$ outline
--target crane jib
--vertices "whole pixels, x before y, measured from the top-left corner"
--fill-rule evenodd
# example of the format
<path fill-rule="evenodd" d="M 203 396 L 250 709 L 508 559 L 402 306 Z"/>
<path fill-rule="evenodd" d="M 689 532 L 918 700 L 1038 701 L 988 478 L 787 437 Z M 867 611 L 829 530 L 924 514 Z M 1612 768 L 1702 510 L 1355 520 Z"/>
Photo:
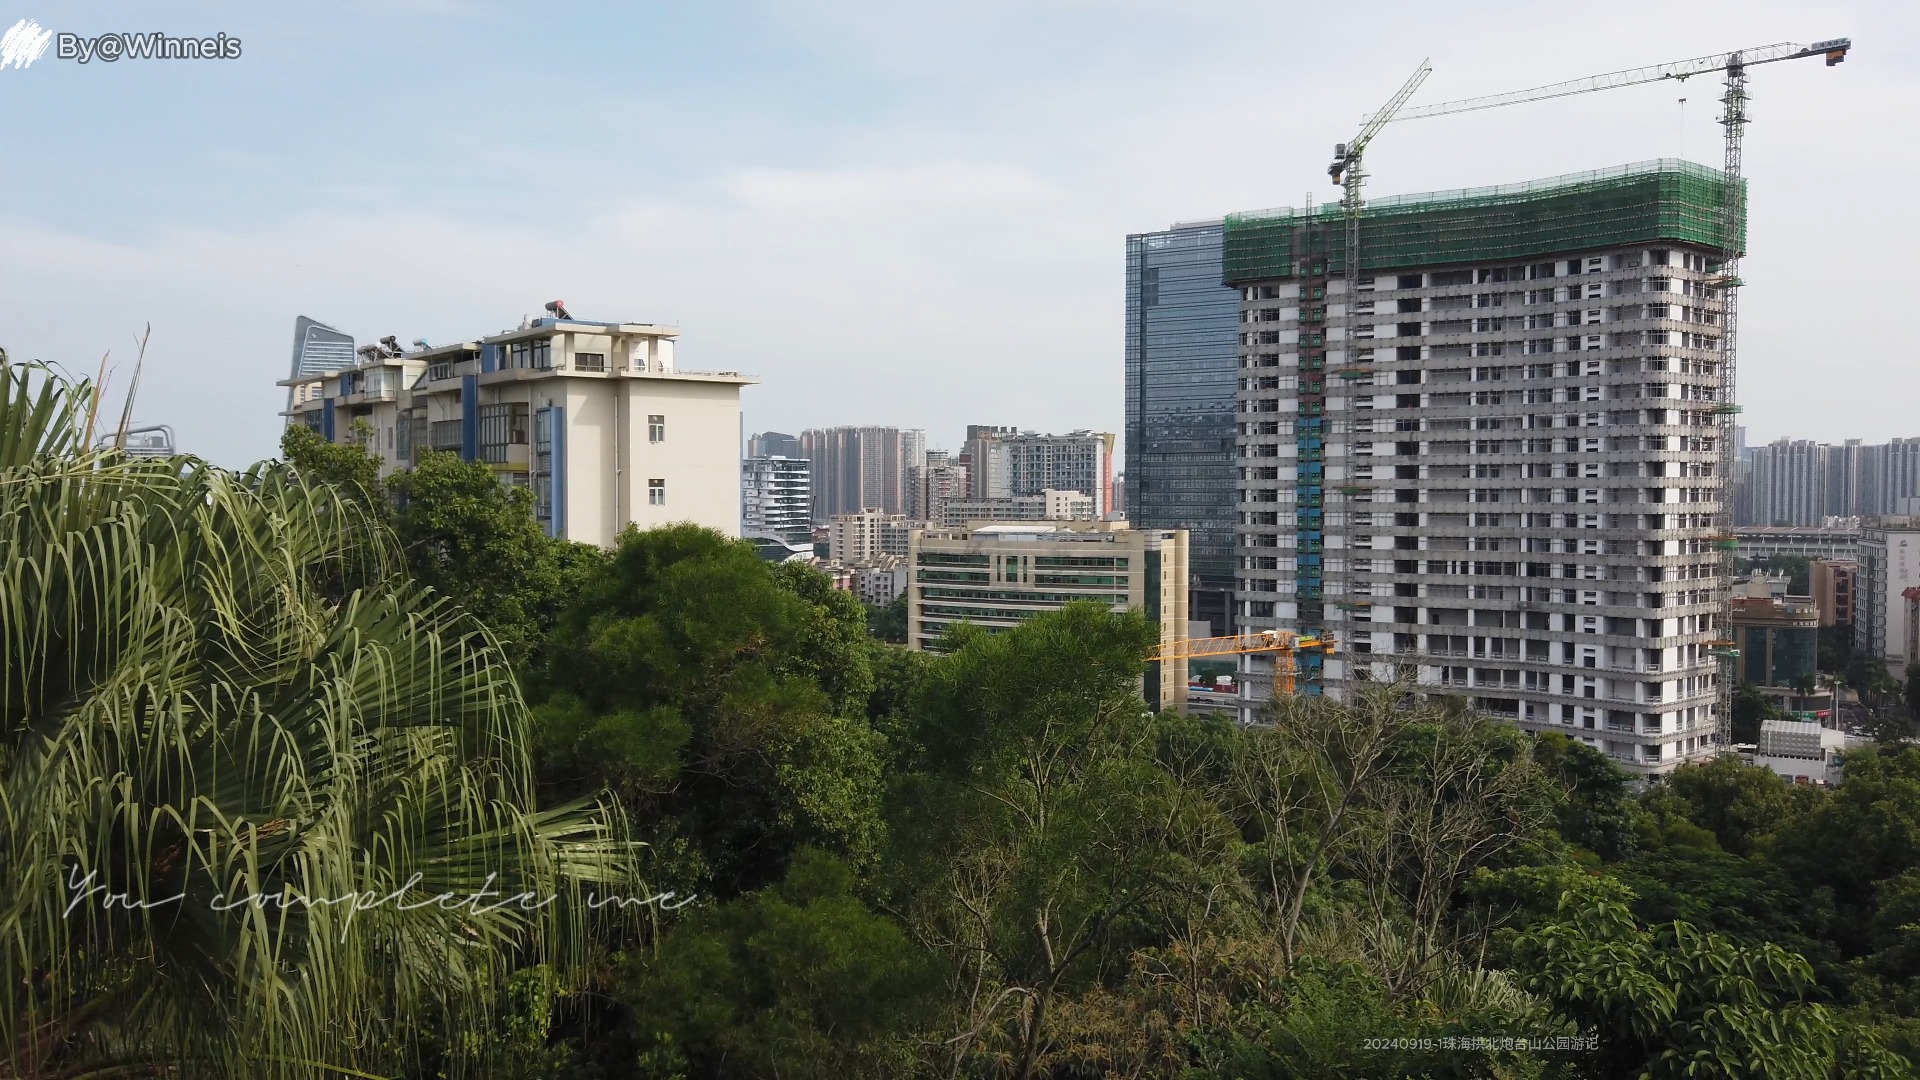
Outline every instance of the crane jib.
<path fill-rule="evenodd" d="M 1694 75 L 1793 59 L 1824 57 L 1829 67 L 1843 62 L 1851 47 L 1851 39 L 1845 37 L 1821 40 L 1810 45 L 1779 43 L 1670 63 L 1613 72 L 1582 79 L 1516 91 L 1421 106 L 1403 110 L 1392 116 L 1391 121 L 1406 121 L 1460 113 L 1667 80 L 1683 80 Z"/>

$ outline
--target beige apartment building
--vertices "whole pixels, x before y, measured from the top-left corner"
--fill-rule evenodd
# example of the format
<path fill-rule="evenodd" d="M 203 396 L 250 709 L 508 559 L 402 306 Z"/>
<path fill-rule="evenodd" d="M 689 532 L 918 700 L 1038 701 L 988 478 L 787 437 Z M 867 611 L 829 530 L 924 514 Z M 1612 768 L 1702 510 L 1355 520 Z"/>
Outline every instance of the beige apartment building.
<path fill-rule="evenodd" d="M 998 631 L 1076 600 L 1092 600 L 1118 611 L 1138 608 L 1160 628 L 1160 640 L 1167 643 L 1188 636 L 1188 533 L 1184 530 L 1133 530 L 1123 522 L 1059 521 L 1043 523 L 975 523 L 967 527 L 914 530 L 911 536 L 908 589 L 908 644 L 915 650 L 940 651 L 947 628 L 963 621 Z M 1188 667 L 1185 659 L 1148 665 L 1142 694 L 1158 710 L 1179 709 L 1186 700 Z"/>
<path fill-rule="evenodd" d="M 873 563 L 885 555 L 907 555 L 912 524 L 904 515 L 888 513 L 880 509 L 870 508 L 859 512 L 834 515 L 828 527 L 829 537 L 828 557 L 830 562 L 847 567 Z"/>
<path fill-rule="evenodd" d="M 1858 550 L 1854 623 L 1854 646 L 1856 653 L 1880 658 L 1896 678 L 1903 678 L 1906 664 L 1920 659 L 1920 613 L 1915 607 L 1916 596 L 1910 595 L 1920 583 L 1920 516 L 1887 516 L 1870 519 L 1863 524 Z"/>
<path fill-rule="evenodd" d="M 475 340 L 402 352 L 393 342 L 361 348 L 355 367 L 290 377 L 289 422 L 305 424 L 334 442 L 358 442 L 381 455 L 385 472 L 408 467 L 428 451 L 450 451 L 493 468 L 504 484 L 532 488 L 537 516 L 551 535 L 610 547 L 625 528 L 692 522 L 734 537 L 740 533 L 740 388 L 758 381 L 735 372 L 692 372 L 675 367 L 676 327 L 546 317 L 514 330 Z"/>

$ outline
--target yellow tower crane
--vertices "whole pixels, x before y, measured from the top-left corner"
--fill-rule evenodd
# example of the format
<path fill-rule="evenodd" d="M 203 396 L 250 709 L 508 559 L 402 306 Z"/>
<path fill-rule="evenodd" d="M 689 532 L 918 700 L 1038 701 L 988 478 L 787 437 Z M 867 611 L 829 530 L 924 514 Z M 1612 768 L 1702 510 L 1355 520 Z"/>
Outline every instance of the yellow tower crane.
<path fill-rule="evenodd" d="M 1265 630 L 1256 632 L 1216 637 L 1180 639 L 1160 644 L 1146 657 L 1149 662 L 1185 660 L 1213 656 L 1233 656 L 1269 652 L 1275 655 L 1274 694 L 1292 694 L 1295 690 L 1296 654 L 1312 650 L 1324 656 L 1335 653 L 1335 640 L 1329 634 L 1301 635 L 1279 630 Z"/>

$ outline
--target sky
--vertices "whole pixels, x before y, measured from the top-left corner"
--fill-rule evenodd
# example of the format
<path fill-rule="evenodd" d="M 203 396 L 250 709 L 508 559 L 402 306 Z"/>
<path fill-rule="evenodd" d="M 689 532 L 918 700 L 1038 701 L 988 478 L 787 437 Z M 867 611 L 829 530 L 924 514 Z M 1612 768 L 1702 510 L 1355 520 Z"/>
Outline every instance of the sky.
<path fill-rule="evenodd" d="M 1920 436 L 1920 364 L 1906 323 L 1906 256 L 1920 252 L 1920 6 L 1907 2 L 1501 3 L 1235 4 L 1133 0 L 518 5 L 485 0 L 387 0 L 377 3 L 0 3 L 0 32 L 22 17 L 84 37 L 119 31 L 239 38 L 238 60 L 74 62 L 49 51 L 27 69 L 0 69 L 0 348 L 91 376 L 107 354 L 110 399 L 126 386 L 140 333 L 152 325 L 134 416 L 174 426 L 181 449 L 236 467 L 276 453 L 294 317 L 306 314 L 367 340 L 467 340 L 511 328 L 557 297 L 579 318 L 679 325 L 681 367 L 758 375 L 743 397 L 746 431 L 868 423 L 927 429 L 931 446 L 956 448 L 967 423 L 1123 431 L 1124 237 L 1175 222 L 1337 197 L 1324 172 L 1331 151 L 1427 57 L 1434 67 L 1415 104 L 1499 92 L 1769 43 L 1851 36 L 1856 47 L 1843 66 L 1805 60 L 1754 68 L 1745 165 L 1751 184 L 1739 385 L 1751 444 L 1783 436 L 1827 440 Z M 1526 180 L 1666 156 L 1721 162 L 1717 80 L 1697 78 L 1391 126 L 1369 148 L 1370 197 Z"/>

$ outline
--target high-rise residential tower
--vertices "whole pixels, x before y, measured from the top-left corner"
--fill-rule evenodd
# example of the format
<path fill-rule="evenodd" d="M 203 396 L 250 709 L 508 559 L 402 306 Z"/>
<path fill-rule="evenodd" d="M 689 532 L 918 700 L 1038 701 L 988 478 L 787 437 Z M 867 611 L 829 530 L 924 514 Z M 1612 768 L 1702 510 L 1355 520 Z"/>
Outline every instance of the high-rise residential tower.
<path fill-rule="evenodd" d="M 925 463 L 926 441 L 924 430 L 850 426 L 804 431 L 801 436 L 801 455 L 810 460 L 812 473 L 813 524 L 825 525 L 836 515 L 876 508 L 892 515 L 904 512 L 908 469 Z"/>
<path fill-rule="evenodd" d="M 1814 527 L 1831 517 L 1857 517 L 1911 513 L 1918 508 L 1913 501 L 1920 496 L 1920 439 L 1896 438 L 1884 444 L 1866 444 L 1861 440 L 1846 440 L 1838 445 L 1783 438 L 1748 450 L 1751 462 L 1742 479 L 1742 498 L 1736 502 L 1735 523 L 1741 525 Z"/>
<path fill-rule="evenodd" d="M 947 520 L 947 509 L 950 503 L 967 500 L 970 492 L 967 468 L 954 462 L 952 455 L 945 451 L 930 450 L 925 454 L 924 464 L 909 469 L 905 513 L 911 521 L 941 523 Z"/>
<path fill-rule="evenodd" d="M 996 425 L 967 425 L 965 442 L 957 461 L 968 470 L 970 494 L 973 499 L 1006 498 L 1012 494 L 1009 488 L 1010 472 L 1006 462 L 1006 448 L 998 439 L 1019 435 L 1017 427 Z"/>
<path fill-rule="evenodd" d="M 1114 435 L 1081 429 L 1061 435 L 1018 432 L 975 425 L 969 427 L 968 451 L 970 483 L 975 499 L 995 499 L 1037 495 L 1046 490 L 1077 491 L 1092 499 L 1096 518 L 1107 515 L 1112 505 Z"/>
<path fill-rule="evenodd" d="M 759 456 L 745 458 L 742 463 L 742 534 L 749 536 L 770 536 L 794 542 L 810 542 L 812 534 L 810 486 L 810 464 L 806 459 L 781 456 Z"/>
<path fill-rule="evenodd" d="M 1340 652 L 1301 658 L 1301 692 L 1341 693 L 1356 682 L 1410 669 L 1421 685 L 1532 729 L 1562 730 L 1643 774 L 1715 752 L 1720 641 L 1728 593 L 1716 548 L 1728 543 L 1720 464 L 1726 430 L 1719 265 L 1731 242 L 1719 226 L 1723 176 L 1693 163 L 1660 161 L 1518 185 L 1376 200 L 1366 208 L 1355 294 L 1345 293 L 1344 222 L 1337 208 L 1229 216 L 1224 227 L 1224 279 L 1240 291 L 1238 435 L 1241 628 L 1331 631 Z M 1251 716 L 1271 690 L 1271 657 L 1242 658 L 1242 708 Z"/>
<path fill-rule="evenodd" d="M 1232 626 L 1236 523 L 1235 400 L 1238 359 L 1239 290 L 1222 284 L 1223 222 L 1215 219 L 1126 237 L 1125 396 L 1126 513 L 1138 527 L 1189 531 L 1192 618 L 1209 622 L 1215 634 L 1227 634 Z"/>

